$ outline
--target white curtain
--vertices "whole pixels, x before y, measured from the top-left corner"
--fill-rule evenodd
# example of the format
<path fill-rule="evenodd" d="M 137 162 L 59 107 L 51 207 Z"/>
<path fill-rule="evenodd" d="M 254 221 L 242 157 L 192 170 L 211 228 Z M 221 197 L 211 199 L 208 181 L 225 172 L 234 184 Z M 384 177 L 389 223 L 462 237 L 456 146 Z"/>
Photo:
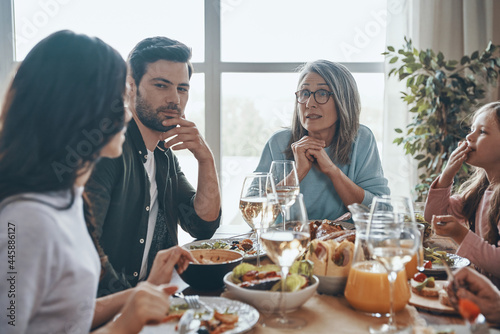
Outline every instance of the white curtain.
<path fill-rule="evenodd" d="M 494 44 L 500 44 L 500 0 L 388 0 L 387 6 L 388 10 L 387 39 L 386 45 L 394 46 L 397 50 L 403 46 L 405 37 L 412 39 L 414 46 L 419 49 L 425 49 L 430 48 L 437 52 L 442 51 L 446 59 L 454 59 L 459 60 L 464 55 L 468 55 L 477 50 L 484 50 L 491 40 Z M 405 85 L 397 81 L 396 77 L 387 78 L 387 74 L 394 65 L 386 63 L 385 69 L 386 77 L 384 103 L 384 116 L 383 165 L 385 174 L 389 181 L 392 194 L 413 197 L 413 187 L 418 181 L 415 160 L 404 154 L 403 147 L 392 143 L 397 136 L 394 129 L 399 128 L 404 129 L 409 122 L 410 118 L 407 105 L 401 99 L 401 91 L 405 91 Z M 499 85 L 496 89 L 492 89 L 487 100 L 499 100 Z"/>

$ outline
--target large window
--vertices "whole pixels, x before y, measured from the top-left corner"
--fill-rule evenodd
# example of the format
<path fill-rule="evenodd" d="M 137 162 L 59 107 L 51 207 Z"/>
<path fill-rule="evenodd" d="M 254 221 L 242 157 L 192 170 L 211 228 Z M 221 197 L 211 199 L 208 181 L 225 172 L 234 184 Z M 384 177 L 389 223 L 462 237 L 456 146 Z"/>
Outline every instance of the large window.
<path fill-rule="evenodd" d="M 16 60 L 21 61 L 33 46 L 43 38 L 53 32 L 64 29 L 69 29 L 76 32 L 99 37 L 116 49 L 126 58 L 129 52 L 136 43 L 144 38 L 159 35 L 164 35 L 181 41 L 193 48 L 193 61 L 204 61 L 204 0 L 173 1 L 153 0 L 138 1 L 134 0 L 114 0 L 110 1 L 90 0 L 81 1 L 75 0 L 14 0 L 16 52 Z"/>
<path fill-rule="evenodd" d="M 184 1 L 164 0 L 79 1 L 73 0 L 14 0 L 15 60 L 20 61 L 37 42 L 54 31 L 66 29 L 99 37 L 117 49 L 125 58 L 132 47 L 140 40 L 146 37 L 162 35 L 177 39 L 192 47 L 196 74 L 192 78 L 192 88 L 186 112 L 187 118 L 194 121 L 205 136 L 214 153 L 220 177 L 223 197 L 223 224 L 243 224 L 237 205 L 243 177 L 255 169 L 265 142 L 276 131 L 290 125 L 298 74 L 294 70 L 304 62 L 321 58 L 343 63 L 353 72 L 359 87 L 363 104 L 361 122 L 371 128 L 380 144 L 382 138 L 383 70 L 383 51 L 385 42 L 386 0 L 359 0 L 355 1 L 333 0 L 188 0 Z M 197 164 L 190 152 L 178 152 L 182 167 L 195 186 L 197 182 Z"/>

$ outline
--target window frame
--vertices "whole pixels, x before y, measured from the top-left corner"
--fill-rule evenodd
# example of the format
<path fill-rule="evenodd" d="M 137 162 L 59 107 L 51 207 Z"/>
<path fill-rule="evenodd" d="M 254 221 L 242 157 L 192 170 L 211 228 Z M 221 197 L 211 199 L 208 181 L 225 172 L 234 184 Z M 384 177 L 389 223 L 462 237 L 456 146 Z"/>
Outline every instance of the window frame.
<path fill-rule="evenodd" d="M 7 87 L 9 76 L 12 70 L 14 62 L 14 47 L 15 43 L 14 34 L 14 23 L 13 0 L 9 0 L 5 1 L 0 1 L 0 73 L 0 91 L 2 95 Z M 5 97 L 1 96 L 0 101 Z"/>
<path fill-rule="evenodd" d="M 221 175 L 222 162 L 221 121 L 222 123 L 221 84 L 221 78 L 223 73 L 294 73 L 303 62 L 285 62 L 281 63 L 275 62 L 270 63 L 264 62 L 255 63 L 243 62 L 225 62 L 221 61 L 221 5 L 217 6 L 213 6 L 214 0 L 204 0 L 205 4 L 205 58 L 204 62 L 193 63 L 195 72 L 201 73 L 205 73 L 205 137 L 213 153 L 217 168 L 218 174 Z M 384 73 L 384 61 L 380 62 L 342 62 L 352 73 Z"/>
<path fill-rule="evenodd" d="M 221 8 L 225 0 L 220 0 L 218 5 L 214 5 L 214 0 L 204 0 L 205 33 L 205 58 L 203 62 L 193 62 L 195 72 L 205 74 L 205 138 L 212 150 L 219 175 L 222 167 L 221 119 L 222 115 L 221 94 L 221 79 L 223 73 L 294 73 L 297 67 L 303 64 L 299 62 L 268 63 L 232 62 L 221 62 Z M 13 0 L 0 1 L 0 46 L 0 79 L 5 87 L 0 86 L 4 92 L 6 83 L 14 62 L 15 43 L 14 26 L 14 11 Z M 384 73 L 384 62 L 342 62 L 352 73 Z"/>

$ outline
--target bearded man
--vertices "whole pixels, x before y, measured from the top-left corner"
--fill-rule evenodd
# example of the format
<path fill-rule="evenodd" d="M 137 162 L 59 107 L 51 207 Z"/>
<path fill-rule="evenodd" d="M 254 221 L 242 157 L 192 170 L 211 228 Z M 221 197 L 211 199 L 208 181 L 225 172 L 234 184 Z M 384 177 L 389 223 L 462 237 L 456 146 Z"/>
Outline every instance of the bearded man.
<path fill-rule="evenodd" d="M 219 226 L 221 214 L 219 184 L 213 154 L 193 122 L 186 119 L 184 112 L 189 97 L 190 81 L 193 70 L 190 60 L 192 50 L 182 43 L 165 37 L 146 38 L 138 43 L 130 53 L 128 59 L 127 95 L 133 120 L 128 125 L 122 156 L 114 159 L 100 159 L 84 189 L 89 203 L 86 211 L 87 221 L 93 225 L 103 251 L 106 256 L 103 275 L 97 295 L 102 296 L 135 286 L 139 281 L 146 280 L 155 284 L 165 283 L 166 278 L 161 272 L 162 263 L 157 263 L 154 272 L 150 272 L 153 261 L 168 262 L 168 258 L 154 260 L 158 251 L 177 245 L 177 225 L 196 238 L 209 239 Z M 196 191 L 184 175 L 173 151 L 185 149 L 191 150 L 198 163 L 198 181 Z"/>

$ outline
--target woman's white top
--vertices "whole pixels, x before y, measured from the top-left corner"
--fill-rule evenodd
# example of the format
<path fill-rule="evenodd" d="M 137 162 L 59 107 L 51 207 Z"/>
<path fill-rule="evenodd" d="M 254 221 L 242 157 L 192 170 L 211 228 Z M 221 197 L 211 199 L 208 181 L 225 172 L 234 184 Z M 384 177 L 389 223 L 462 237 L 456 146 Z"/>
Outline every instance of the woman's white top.
<path fill-rule="evenodd" d="M 24 194 L 8 198 L 0 203 L 0 271 L 2 275 L 0 282 L 0 307 L 2 311 L 2 321 L 0 321 L 0 333 L 89 333 L 94 312 L 97 288 L 100 271 L 100 262 L 95 247 L 87 230 L 83 214 L 82 188 L 76 188 L 74 204 L 68 209 L 62 210 L 56 208 L 67 206 L 70 200 L 70 191 L 39 194 Z"/>

